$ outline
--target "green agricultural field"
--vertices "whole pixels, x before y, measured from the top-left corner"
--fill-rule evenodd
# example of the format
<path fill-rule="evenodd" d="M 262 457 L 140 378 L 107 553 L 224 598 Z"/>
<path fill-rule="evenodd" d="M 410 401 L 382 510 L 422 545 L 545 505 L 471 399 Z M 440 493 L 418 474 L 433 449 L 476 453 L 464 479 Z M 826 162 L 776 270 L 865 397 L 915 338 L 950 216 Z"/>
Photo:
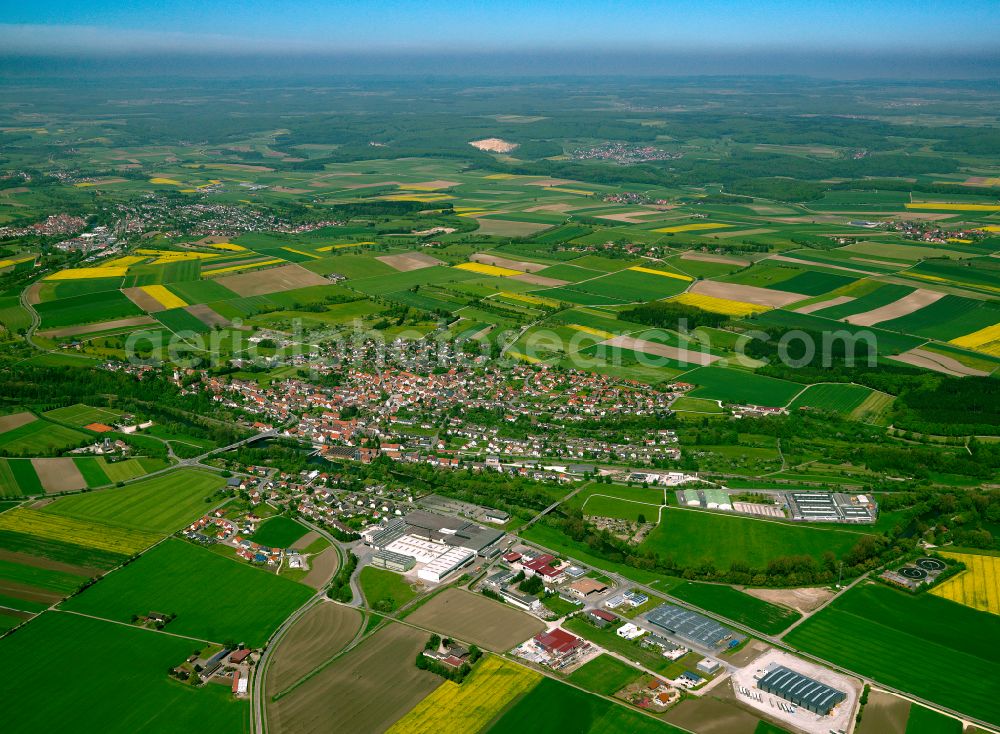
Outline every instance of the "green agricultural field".
<path fill-rule="evenodd" d="M 880 329 L 897 330 L 937 339 L 948 340 L 969 334 L 1000 322 L 1000 306 L 994 301 L 982 301 L 951 295 L 947 295 L 934 303 L 905 316 L 880 323 Z"/>
<path fill-rule="evenodd" d="M 529 731 L 538 734 L 562 734 L 566 732 L 577 734 L 678 734 L 682 731 L 666 723 L 643 715 L 622 705 L 583 692 L 577 689 L 549 678 L 543 678 L 533 689 L 513 704 L 488 730 L 491 734 L 522 734 Z"/>
<path fill-rule="evenodd" d="M 770 285 L 771 289 L 792 293 L 798 293 L 810 296 L 818 296 L 840 288 L 848 286 L 856 280 L 856 278 L 827 272 L 807 271 L 797 274 L 790 278 Z"/>
<path fill-rule="evenodd" d="M 78 446 L 87 442 L 87 434 L 41 419 L 0 434 L 0 450 L 10 456 L 45 456 L 61 450 Z"/>
<path fill-rule="evenodd" d="M 107 475 L 103 470 L 100 459 L 93 457 L 86 457 L 84 458 L 73 458 L 74 463 L 84 479 L 88 488 L 100 487 L 111 483 Z"/>
<path fill-rule="evenodd" d="M 580 506 L 584 515 L 617 518 L 634 522 L 657 522 L 659 515 L 659 505 L 662 501 L 662 496 L 657 492 L 653 492 L 646 503 L 631 500 L 605 496 L 599 493 L 590 494 Z"/>
<path fill-rule="evenodd" d="M 44 493 L 44 489 L 30 460 L 24 459 L 3 460 L 7 471 L 0 470 L 6 492 L 11 495 L 35 495 Z"/>
<path fill-rule="evenodd" d="M 962 734 L 963 730 L 962 723 L 958 720 L 919 705 L 913 704 L 910 708 L 906 726 L 905 734 Z"/>
<path fill-rule="evenodd" d="M 623 299 L 628 302 L 643 302 L 664 299 L 681 293 L 691 284 L 688 280 L 625 269 L 603 277 L 573 284 L 565 287 L 575 291 L 615 299 L 610 302 L 619 302 Z M 551 292 L 545 292 L 546 296 Z"/>
<path fill-rule="evenodd" d="M 739 370 L 708 366 L 698 368 L 684 374 L 682 380 L 700 386 L 689 394 L 693 397 L 700 397 L 719 400 L 726 402 L 777 407 L 785 406 L 802 389 L 801 385 L 783 380 L 754 374 Z"/>
<path fill-rule="evenodd" d="M 809 555 L 819 560 L 827 550 L 839 557 L 848 551 L 858 542 L 860 535 L 855 532 L 818 528 L 703 511 L 683 509 L 668 509 L 663 511 L 661 522 L 642 544 L 643 548 L 671 558 L 682 567 L 694 566 L 707 561 L 711 562 L 719 569 L 726 569 L 735 561 L 742 561 L 757 570 L 766 567 L 769 561 L 779 557 Z"/>
<path fill-rule="evenodd" d="M 128 623 L 133 614 L 145 614 L 152 610 L 177 615 L 166 631 L 221 643 L 230 640 L 256 647 L 261 646 L 286 617 L 305 602 L 314 593 L 312 589 L 285 578 L 175 538 L 171 538 L 141 556 L 137 561 L 107 576 L 81 594 L 64 602 L 65 609 Z"/>
<path fill-rule="evenodd" d="M 208 303 L 214 301 L 236 298 L 236 294 L 217 282 L 209 280 L 194 280 L 183 282 L 176 282 L 168 285 L 167 289 L 191 305 Z"/>
<path fill-rule="evenodd" d="M 360 573 L 360 581 L 363 594 L 369 606 L 379 611 L 388 612 L 399 608 L 417 596 L 416 592 L 411 588 L 402 575 L 391 571 L 370 566 L 365 566 Z"/>
<path fill-rule="evenodd" d="M 143 311 L 130 300 L 120 290 L 84 295 L 38 304 L 36 309 L 41 317 L 43 330 L 76 325 L 103 322 L 123 318 L 143 315 Z"/>
<path fill-rule="evenodd" d="M 10 677 L 5 686 L 4 729 L 8 734 L 27 734 L 64 728 L 70 720 L 74 731 L 116 734 L 171 734 L 175 732 L 203 730 L 236 734 L 248 727 L 249 704 L 234 700 L 227 686 L 208 685 L 200 689 L 168 678 L 166 671 L 182 662 L 201 645 L 197 642 L 64 613 L 46 612 L 9 637 L 0 640 L 0 657 L 18 674 Z M 74 684 L 51 686 L 53 670 L 63 671 Z M 75 653 L 67 659 L 66 649 L 72 649 Z"/>
<path fill-rule="evenodd" d="M 591 691 L 605 695 L 612 695 L 637 679 L 643 674 L 637 669 L 628 665 L 609 655 L 603 654 L 588 662 L 573 672 L 567 679 L 572 683 Z"/>
<path fill-rule="evenodd" d="M 166 534 L 174 532 L 196 519 L 210 507 L 203 500 L 226 483 L 220 477 L 202 471 L 183 469 L 139 482 L 124 488 L 65 497 L 45 507 L 44 512 L 114 524 L 131 528 Z"/>
<path fill-rule="evenodd" d="M 101 569 L 111 569 L 127 558 L 127 554 L 114 552 L 61 540 L 0 528 L 0 550 L 14 551 L 61 562 Z"/>
<path fill-rule="evenodd" d="M 848 316 L 864 313 L 894 302 L 912 293 L 916 288 L 892 284 L 885 284 L 866 294 L 857 296 L 854 300 L 838 305 L 815 311 L 812 315 L 830 319 L 842 319 Z"/>
<path fill-rule="evenodd" d="M 825 410 L 842 414 L 849 414 L 861 405 L 873 392 L 870 388 L 846 383 L 824 383 L 810 386 L 793 400 L 789 407 L 793 410 L 805 407 Z"/>
<path fill-rule="evenodd" d="M 31 323 L 31 318 L 27 310 L 20 305 L 20 299 L 16 296 L 0 297 L 0 326 L 10 332 L 16 332 L 21 329 L 27 329 Z"/>
<path fill-rule="evenodd" d="M 670 405 L 671 409 L 675 411 L 700 413 L 723 414 L 723 409 L 716 401 L 707 399 L 690 397 L 685 395 L 678 398 Z"/>
<path fill-rule="evenodd" d="M 1000 617 L 976 610 L 927 594 L 916 596 L 875 584 L 868 584 L 852 589 L 789 633 L 785 640 L 796 647 L 875 680 L 994 724 L 1000 724 L 1000 701 L 995 694 L 996 682 L 1000 677 Z M 940 676 L 928 674 L 928 660 L 939 671 L 961 671 L 961 685 L 941 685 Z"/>
<path fill-rule="evenodd" d="M 151 472 L 166 468 L 167 464 L 164 460 L 151 458 L 131 459 L 109 462 L 102 456 L 98 461 L 101 469 L 111 482 L 127 481 Z"/>
<path fill-rule="evenodd" d="M 726 585 L 686 582 L 671 589 L 670 594 L 682 600 L 753 628 L 767 635 L 778 634 L 802 616 L 797 611 L 760 600 Z"/>
<path fill-rule="evenodd" d="M 176 334 L 184 332 L 205 333 L 211 331 L 211 327 L 183 308 L 175 308 L 156 313 L 155 317 L 161 324 L 169 329 Z"/>
<path fill-rule="evenodd" d="M 111 425 L 121 419 L 122 412 L 112 409 L 93 407 L 81 404 L 70 406 L 47 411 L 44 416 L 53 420 L 79 427 L 85 426 L 94 423 L 100 423 Z"/>
<path fill-rule="evenodd" d="M 309 531 L 303 526 L 291 519 L 283 516 L 276 516 L 265 521 L 249 539 L 262 545 L 274 548 L 287 548 Z"/>
<path fill-rule="evenodd" d="M 21 585 L 63 594 L 67 594 L 75 590 L 87 579 L 79 575 L 12 562 L 0 558 L 0 582 L 11 582 Z"/>

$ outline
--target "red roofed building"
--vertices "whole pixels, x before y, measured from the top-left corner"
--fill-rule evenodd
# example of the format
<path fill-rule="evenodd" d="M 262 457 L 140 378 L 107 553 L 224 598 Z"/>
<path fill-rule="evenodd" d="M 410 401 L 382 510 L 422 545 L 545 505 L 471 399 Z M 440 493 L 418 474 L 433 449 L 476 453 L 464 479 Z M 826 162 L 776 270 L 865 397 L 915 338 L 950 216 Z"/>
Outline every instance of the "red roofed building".
<path fill-rule="evenodd" d="M 229 658 L 230 663 L 238 664 L 243 662 L 252 652 L 250 649 L 242 649 L 234 652 Z"/>
<path fill-rule="evenodd" d="M 546 653 L 553 657 L 561 658 L 575 651 L 584 644 L 582 640 L 567 632 L 559 628 L 556 628 L 539 634 L 534 637 L 534 643 Z"/>
<path fill-rule="evenodd" d="M 514 563 L 520 560 L 523 557 L 520 553 L 512 551 L 507 553 L 503 555 L 503 560 L 509 563 Z"/>

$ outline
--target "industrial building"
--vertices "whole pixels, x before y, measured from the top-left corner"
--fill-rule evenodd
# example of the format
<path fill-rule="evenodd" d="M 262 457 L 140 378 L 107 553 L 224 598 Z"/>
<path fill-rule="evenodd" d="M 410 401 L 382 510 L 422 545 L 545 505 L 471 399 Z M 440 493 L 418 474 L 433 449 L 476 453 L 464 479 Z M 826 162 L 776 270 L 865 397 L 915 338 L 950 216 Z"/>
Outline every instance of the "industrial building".
<path fill-rule="evenodd" d="M 489 529 L 468 521 L 417 509 L 402 518 L 393 518 L 388 523 L 370 528 L 362 535 L 364 541 L 378 551 L 373 558 L 372 565 L 403 573 L 417 567 L 417 578 L 437 583 L 453 572 L 473 561 L 477 555 L 491 557 L 500 552 L 499 544 L 504 535 L 502 531 Z"/>
<path fill-rule="evenodd" d="M 414 557 L 386 550 L 376 552 L 372 558 L 371 565 L 376 567 L 398 572 L 406 572 L 414 568 L 416 561 Z"/>
<path fill-rule="evenodd" d="M 735 647 L 743 641 L 743 636 L 705 616 L 671 604 L 661 604 L 646 615 L 649 622 L 686 641 L 707 649 L 716 649 L 724 647 Z"/>
<path fill-rule="evenodd" d="M 757 682 L 757 687 L 764 691 L 817 714 L 828 715 L 835 706 L 848 698 L 845 693 L 809 677 L 780 665 L 776 665 L 767 671 Z"/>
<path fill-rule="evenodd" d="M 810 492 L 787 492 L 786 496 L 792 520 L 804 521 L 846 523 L 874 523 L 877 518 L 878 508 L 873 499 L 866 495 L 851 495 L 844 493 Z"/>

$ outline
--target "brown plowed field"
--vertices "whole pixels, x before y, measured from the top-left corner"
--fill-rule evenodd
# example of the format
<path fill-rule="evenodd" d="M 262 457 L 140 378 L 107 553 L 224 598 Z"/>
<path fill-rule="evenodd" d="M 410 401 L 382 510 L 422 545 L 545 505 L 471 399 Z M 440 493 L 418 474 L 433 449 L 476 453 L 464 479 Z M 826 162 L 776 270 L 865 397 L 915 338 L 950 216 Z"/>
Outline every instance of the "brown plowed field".
<path fill-rule="evenodd" d="M 416 655 L 423 649 L 428 637 L 426 633 L 398 624 L 392 624 L 382 629 L 287 695 L 268 703 L 268 723 L 271 734 L 332 734 L 336 732 L 383 732 L 439 686 L 444 680 L 432 673 L 418 669 L 414 663 Z"/>
<path fill-rule="evenodd" d="M 313 607 L 291 628 L 275 649 L 267 671 L 267 688 L 269 695 L 274 695 L 287 688 L 326 661 L 332 658 L 352 640 L 360 627 L 363 617 L 358 610 L 332 603 L 326 602 Z"/>
<path fill-rule="evenodd" d="M 538 619 L 511 607 L 479 595 L 452 587 L 437 595 L 406 618 L 409 622 L 482 647 L 495 652 L 504 652 L 544 630 L 544 624 Z"/>

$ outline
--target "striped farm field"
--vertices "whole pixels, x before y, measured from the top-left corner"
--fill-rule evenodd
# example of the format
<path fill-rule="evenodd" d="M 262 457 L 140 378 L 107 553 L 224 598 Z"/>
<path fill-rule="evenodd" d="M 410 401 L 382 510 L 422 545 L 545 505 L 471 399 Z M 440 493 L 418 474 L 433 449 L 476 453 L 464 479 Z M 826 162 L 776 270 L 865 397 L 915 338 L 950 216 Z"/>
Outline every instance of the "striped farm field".
<path fill-rule="evenodd" d="M 949 211 L 996 211 L 1000 210 L 1000 204 L 970 204 L 937 202 L 923 202 L 919 203 L 907 203 L 903 205 L 908 209 Z"/>
<path fill-rule="evenodd" d="M 202 273 L 207 277 L 214 277 L 222 274 L 246 270 L 253 268 L 260 268 L 287 262 L 282 259 L 274 258 L 261 261 L 244 263 L 244 264 L 207 270 Z"/>
<path fill-rule="evenodd" d="M 690 281 L 694 279 L 687 275 L 673 272 L 660 270 L 638 266 L 633 266 L 626 269 L 633 271 L 656 275 L 686 281 Z"/>
<path fill-rule="evenodd" d="M 488 656 L 480 662 L 468 679 L 460 685 L 447 680 L 388 730 L 388 734 L 463 734 L 481 731 L 513 701 L 532 690 L 542 678 L 541 674 L 494 656 Z"/>
<path fill-rule="evenodd" d="M 207 472 L 189 469 L 181 469 L 146 479 L 126 487 L 64 497 L 46 506 L 42 512 L 44 516 L 59 516 L 103 523 L 109 523 L 147 533 L 173 533 L 205 512 L 205 499 L 226 483 L 222 478 Z"/>
<path fill-rule="evenodd" d="M 733 316 L 747 316 L 754 313 L 760 313 L 770 309 L 766 307 L 750 303 L 691 293 L 684 293 L 670 300 L 714 313 Z"/>
<path fill-rule="evenodd" d="M 688 224 L 678 225 L 652 230 L 658 233 L 679 233 L 684 232 L 708 230 L 732 227 L 734 225 L 717 223 L 692 223 Z"/>
<path fill-rule="evenodd" d="M 464 270 L 485 275 L 503 277 L 517 275 L 521 275 L 522 271 L 475 262 L 468 262 L 453 266 L 457 269 Z"/>
<path fill-rule="evenodd" d="M 147 285 L 140 286 L 141 290 L 159 302 L 165 309 L 182 308 L 189 304 L 162 285 Z"/>
<path fill-rule="evenodd" d="M 948 552 L 942 552 L 944 556 L 964 563 L 967 569 L 932 589 L 930 593 L 940 597 L 978 610 L 1000 615 L 1000 557 Z"/>
<path fill-rule="evenodd" d="M 48 539 L 125 555 L 131 555 L 148 547 L 157 541 L 160 536 L 152 533 L 90 521 L 50 514 L 24 508 L 16 508 L 0 515 L 0 531 L 8 531 Z"/>

